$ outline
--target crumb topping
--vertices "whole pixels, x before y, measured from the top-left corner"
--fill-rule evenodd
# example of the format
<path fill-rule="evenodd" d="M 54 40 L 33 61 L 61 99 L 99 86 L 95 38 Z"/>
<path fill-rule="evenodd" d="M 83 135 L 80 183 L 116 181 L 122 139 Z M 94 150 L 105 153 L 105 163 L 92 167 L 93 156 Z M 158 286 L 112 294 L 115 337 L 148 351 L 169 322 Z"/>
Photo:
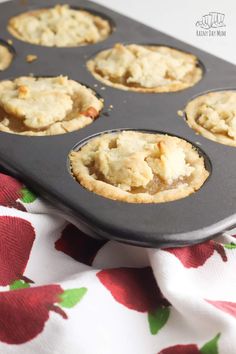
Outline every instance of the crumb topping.
<path fill-rule="evenodd" d="M 75 81 L 69 79 L 65 76 L 57 76 L 59 77 L 46 78 L 20 77 L 13 80 L 0 81 L 0 106 L 2 111 L 0 117 L 0 130 L 11 132 L 26 133 L 31 131 L 33 135 L 48 135 L 66 132 L 75 130 L 83 125 L 89 124 L 98 116 L 103 104 L 96 96 L 93 91 Z"/>
<path fill-rule="evenodd" d="M 205 170 L 203 160 L 192 146 L 184 140 L 166 135 L 144 133 L 128 131 L 124 131 L 120 133 L 105 134 L 90 141 L 77 152 L 72 152 L 71 156 L 72 172 L 79 182 L 86 187 L 98 193 L 106 196 L 106 186 L 108 191 L 109 197 L 113 192 L 114 198 L 129 201 L 135 199 L 154 201 L 161 195 L 167 191 L 175 192 L 177 193 L 180 188 L 182 196 L 182 191 L 196 182 L 198 173 L 201 169 L 202 175 L 196 184 L 197 186 L 202 177 L 205 180 L 209 173 Z"/>
<path fill-rule="evenodd" d="M 88 68 L 100 78 L 103 78 L 107 82 L 118 84 L 131 88 L 145 88 L 150 90 L 158 88 L 165 90 L 169 87 L 170 91 L 182 85 L 182 88 L 190 86 L 200 80 L 202 74 L 198 64 L 197 57 L 171 48 L 159 46 L 143 46 L 134 44 L 125 46 L 121 44 L 116 44 L 112 49 L 106 50 L 101 52 L 93 59 L 88 62 Z"/>
<path fill-rule="evenodd" d="M 190 102 L 185 109 L 188 123 L 192 127 L 198 132 L 204 136 L 213 140 L 215 140 L 225 144 L 232 145 L 236 145 L 236 92 L 232 91 L 220 91 L 218 92 L 212 92 L 202 96 L 200 96 Z"/>
<path fill-rule="evenodd" d="M 83 10 L 76 10 L 71 8 L 67 5 L 56 5 L 55 7 L 46 9 L 41 9 L 26 13 L 21 14 L 10 19 L 8 26 L 9 31 L 17 38 L 33 44 L 49 46 L 64 47 L 76 46 L 99 42 L 107 37 L 110 33 L 111 29 L 108 21 Z"/>

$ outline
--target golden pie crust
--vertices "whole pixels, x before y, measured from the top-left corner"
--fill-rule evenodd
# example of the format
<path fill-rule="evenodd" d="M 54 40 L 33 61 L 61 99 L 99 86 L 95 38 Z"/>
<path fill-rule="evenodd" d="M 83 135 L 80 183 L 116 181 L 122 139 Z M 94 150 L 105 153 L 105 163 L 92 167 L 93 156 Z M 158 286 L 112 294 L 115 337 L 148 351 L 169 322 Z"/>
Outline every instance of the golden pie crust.
<path fill-rule="evenodd" d="M 13 54 L 10 51 L 6 46 L 0 44 L 0 71 L 2 71 L 6 69 L 10 66 L 11 63 L 13 58 Z"/>
<path fill-rule="evenodd" d="M 105 133 L 97 137 L 91 139 L 78 151 L 72 151 L 70 155 L 71 170 L 74 177 L 80 184 L 89 190 L 102 196 L 115 200 L 132 203 L 157 203 L 171 201 L 185 197 L 193 193 L 201 187 L 209 175 L 209 172 L 205 169 L 203 157 L 200 157 L 196 149 L 189 143 L 179 138 L 161 134 L 144 133 L 135 131 L 125 131 L 116 133 Z"/>
<path fill-rule="evenodd" d="M 94 121 L 103 107 L 102 101 L 98 99 L 93 91 L 77 82 L 69 79 L 63 75 L 58 77 L 46 78 L 20 77 L 13 80 L 0 81 L 0 131 L 23 135 L 41 136 L 62 134 L 80 129 Z"/>
<path fill-rule="evenodd" d="M 182 90 L 194 85 L 202 78 L 202 71 L 199 65 L 198 59 L 193 55 L 171 48 L 163 46 L 145 46 L 133 44 L 127 46 L 118 43 L 111 49 L 105 50 L 96 55 L 95 57 L 87 62 L 87 66 L 89 70 L 97 79 L 110 86 L 121 89 L 142 92 L 172 92 Z"/>
<path fill-rule="evenodd" d="M 196 98 L 188 103 L 185 109 L 186 117 L 188 125 L 198 133 L 207 138 L 222 144 L 233 146 L 236 146 L 236 91 L 225 90 L 225 91 L 211 92 Z"/>
<path fill-rule="evenodd" d="M 41 9 L 21 14 L 10 19 L 8 26 L 8 29 L 11 34 L 17 38 L 23 41 L 38 45 L 62 47 L 69 47 L 85 45 L 99 42 L 108 37 L 111 32 L 111 27 L 108 21 L 92 14 L 86 11 L 73 9 L 66 5 L 56 5 L 55 7 L 46 9 Z"/>

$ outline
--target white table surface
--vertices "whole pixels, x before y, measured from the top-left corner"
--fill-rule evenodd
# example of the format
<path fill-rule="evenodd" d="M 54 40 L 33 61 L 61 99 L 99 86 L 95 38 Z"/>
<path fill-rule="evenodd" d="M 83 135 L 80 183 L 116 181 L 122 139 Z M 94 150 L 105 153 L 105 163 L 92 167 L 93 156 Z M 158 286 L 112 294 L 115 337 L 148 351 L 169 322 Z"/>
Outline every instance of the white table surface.
<path fill-rule="evenodd" d="M 236 0 L 167 0 L 147 0 L 143 1 L 135 0 L 96 0 L 96 2 L 122 13 L 173 36 L 190 44 L 200 48 L 229 61 L 236 64 Z M 224 28 L 227 32 L 226 37 L 198 37 L 196 34 L 196 28 L 195 24 L 203 15 L 212 12 L 220 12 L 225 14 L 225 21 L 226 27 Z M 1 3 L 6 0 L 0 0 Z"/>
<path fill-rule="evenodd" d="M 231 62 L 236 64 L 236 0 L 161 0 L 147 0 L 143 1 L 135 0 L 96 0 L 96 2 L 129 16 L 159 30 L 171 35 L 190 44 L 200 48 Z M 196 28 L 195 24 L 201 17 L 210 12 L 220 12 L 225 14 L 225 23 L 226 37 L 198 37 L 196 34 Z"/>

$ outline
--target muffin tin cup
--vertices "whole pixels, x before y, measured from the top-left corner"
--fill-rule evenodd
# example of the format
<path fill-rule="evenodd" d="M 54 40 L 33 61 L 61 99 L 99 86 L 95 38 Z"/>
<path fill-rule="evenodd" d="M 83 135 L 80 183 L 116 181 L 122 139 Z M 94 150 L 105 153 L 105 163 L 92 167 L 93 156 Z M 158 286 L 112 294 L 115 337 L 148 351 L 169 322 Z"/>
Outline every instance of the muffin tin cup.
<path fill-rule="evenodd" d="M 129 87 L 125 85 L 118 83 L 112 84 L 114 83 L 106 84 L 106 81 L 110 81 L 105 79 L 100 79 L 100 75 L 93 73 L 87 66 L 87 69 L 95 79 L 96 80 L 102 85 L 113 88 L 126 91 L 139 93 L 146 94 L 154 94 L 152 93 L 158 94 L 165 93 L 167 92 L 161 92 L 141 91 L 138 87 L 135 90 L 133 86 Z M 136 44 L 141 46 L 154 47 L 152 46 L 157 47 L 166 46 L 171 49 L 177 50 L 186 54 L 193 54 L 193 53 L 182 50 L 180 48 L 169 45 L 165 45 L 162 43 L 155 43 L 147 41 L 145 42 L 138 42 L 128 41 L 124 41 L 121 43 L 125 46 L 131 45 L 132 44 Z M 193 86 L 200 82 L 204 76 L 206 71 L 204 64 L 197 57 L 197 67 L 201 69 L 202 75 L 202 76 Z M 101 52 L 101 50 L 97 50 L 91 57 L 87 58 L 87 62 L 94 60 L 99 53 Z M 172 91 L 168 92 L 169 94 L 179 92 L 183 90 L 190 89 L 188 88 L 183 88 L 178 91 Z M 108 47 L 102 50 L 103 51 L 105 51 L 111 49 L 111 47 Z"/>
<path fill-rule="evenodd" d="M 7 71 L 0 73 L 0 80 L 32 74 L 36 76 L 49 76 L 66 75 L 71 79 L 81 82 L 95 90 L 104 100 L 104 108 L 99 117 L 91 124 L 81 130 L 66 134 L 47 137 L 34 137 L 0 133 L 0 164 L 10 173 L 16 176 L 66 214 L 68 219 L 90 236 L 114 240 L 146 247 L 163 247 L 180 246 L 197 243 L 212 238 L 236 223 L 236 210 L 235 206 L 236 194 L 235 184 L 236 170 L 235 148 L 216 143 L 196 134 L 187 124 L 184 119 L 178 116 L 177 111 L 183 109 L 191 98 L 204 92 L 214 90 L 219 87 L 230 88 L 235 85 L 236 73 L 235 66 L 198 49 L 94 3 L 85 1 L 71 0 L 67 2 L 70 6 L 98 12 L 114 21 L 115 29 L 107 39 L 96 44 L 81 47 L 59 48 L 38 46 L 23 42 L 10 35 L 6 28 L 9 18 L 23 12 L 54 5 L 65 2 L 53 0 L 47 1 L 32 0 L 29 5 L 23 5 L 21 1 L 13 1 L 0 4 L 0 22 L 1 38 L 12 39 L 16 54 L 11 66 Z M 114 201 L 88 191 L 73 179 L 68 169 L 68 155 L 76 145 L 94 135 L 107 131 L 126 129 L 160 132 L 178 136 L 199 147 L 208 162 L 206 167 L 211 170 L 210 176 L 200 190 L 186 198 L 170 202 L 157 204 L 137 204 Z M 171 47 L 194 54 L 205 67 L 203 78 L 194 86 L 178 92 L 164 93 L 141 93 L 121 90 L 107 86 L 95 79 L 86 67 L 86 61 L 98 52 L 111 47 L 117 42 L 142 43 L 151 43 Z M 38 60 L 29 64 L 24 58 L 29 54 L 38 55 Z"/>
<path fill-rule="evenodd" d="M 110 28 L 110 34 L 106 37 L 95 43 L 88 44 L 84 43 L 78 45 L 66 46 L 60 46 L 57 48 L 70 48 L 79 47 L 96 44 L 96 43 L 100 43 L 101 41 L 105 40 L 112 34 L 115 29 L 115 23 L 111 18 L 104 14 L 96 10 L 90 8 L 85 5 L 86 6 L 80 6 L 78 4 L 74 5 L 70 5 L 70 8 L 74 10 L 81 10 L 86 11 L 95 16 L 101 17 L 103 20 L 107 20 L 109 24 Z M 64 5 L 65 4 L 70 4 L 67 2 L 60 2 L 52 3 L 47 2 L 47 4 L 43 5 L 42 4 L 41 8 L 37 2 L 36 8 L 32 3 L 33 3 L 31 0 L 31 4 L 27 4 L 27 8 L 30 10 L 24 11 L 25 13 L 29 12 L 29 13 L 34 11 L 37 10 L 44 9 L 48 9 L 55 5 L 60 4 Z M 13 32 L 12 32 L 7 28 L 8 32 L 12 35 L 11 36 L 24 43 L 28 43 L 22 39 L 15 36 Z M 43 46 L 44 45 L 32 44 L 31 45 Z M 16 14 L 16 16 L 22 14 L 22 12 Z M 52 46 L 47 47 L 52 49 Z"/>
<path fill-rule="evenodd" d="M 209 132 L 212 137 L 203 135 L 202 133 L 195 130 L 194 127 L 191 126 L 188 121 L 188 117 L 186 111 L 187 105 L 199 97 L 205 96 L 206 95 L 210 93 L 223 92 L 228 91 L 232 91 L 236 92 L 236 90 L 235 86 L 233 87 L 221 88 L 217 88 L 203 92 L 202 92 L 199 94 L 197 94 L 189 99 L 188 103 L 187 101 L 185 107 L 181 110 L 182 114 L 181 114 L 185 120 L 186 124 L 194 131 L 195 131 L 195 134 L 199 135 L 205 138 L 206 139 L 213 141 L 217 144 L 221 144 L 225 146 L 229 146 L 235 148 L 234 142 L 232 139 L 232 144 L 231 144 L 217 140 L 216 136 L 217 135 L 210 131 Z M 206 131 L 207 133 L 207 129 L 203 129 Z"/>

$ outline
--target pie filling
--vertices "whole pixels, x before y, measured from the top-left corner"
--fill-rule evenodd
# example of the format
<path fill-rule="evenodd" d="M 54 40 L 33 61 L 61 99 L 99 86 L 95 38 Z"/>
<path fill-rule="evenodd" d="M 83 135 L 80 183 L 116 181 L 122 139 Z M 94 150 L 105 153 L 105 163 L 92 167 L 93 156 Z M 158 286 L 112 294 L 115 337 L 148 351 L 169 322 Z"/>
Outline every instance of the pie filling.
<path fill-rule="evenodd" d="M 214 92 L 198 97 L 187 105 L 186 110 L 187 120 L 190 126 L 191 126 L 202 134 L 208 137 L 207 132 L 211 133 L 215 138 L 215 139 L 220 141 L 222 137 L 223 138 L 230 140 L 236 144 L 236 92 L 232 91 L 222 91 L 220 92 Z M 227 144 L 227 140 L 222 140 L 221 142 L 226 142 Z"/>
<path fill-rule="evenodd" d="M 197 151 L 190 144 L 183 140 L 172 136 L 128 131 L 124 131 L 119 133 L 105 134 L 91 140 L 77 152 L 72 152 L 71 157 L 72 173 L 81 184 L 99 194 L 106 196 L 106 186 L 113 186 L 114 198 L 109 194 L 112 199 L 124 199 L 123 195 L 148 195 L 152 198 L 161 193 L 167 191 L 175 191 L 177 196 L 179 190 L 192 187 L 192 192 L 203 184 L 209 173 L 205 170 L 203 158 L 199 156 Z M 101 181 L 104 188 L 100 189 L 101 185 Z M 119 198 L 119 190 L 121 193 L 121 198 Z M 178 198 L 172 196 L 171 200 Z"/>
<path fill-rule="evenodd" d="M 47 9 L 40 9 L 32 12 L 24 13 L 10 19 L 8 26 L 8 30 L 16 37 L 22 40 L 33 44 L 49 46 L 64 47 L 83 45 L 98 42 L 108 37 L 111 31 L 110 25 L 108 21 L 92 14 L 86 11 L 72 9 L 67 5 L 56 5 L 55 7 Z"/>
<path fill-rule="evenodd" d="M 12 81 L 8 80 L 0 82 L 0 130 L 13 133 L 33 135 L 49 135 L 65 133 L 79 129 L 90 123 L 98 116 L 103 104 L 96 96 L 93 91 L 75 81 L 67 79 L 67 77 L 59 76 L 60 77 L 46 78 L 21 77 Z"/>
<path fill-rule="evenodd" d="M 93 59 L 87 63 L 89 70 L 100 78 L 106 80 L 111 83 L 126 86 L 132 88 L 145 88 L 151 90 L 160 87 L 175 85 L 187 87 L 192 85 L 199 81 L 202 75 L 202 71 L 198 66 L 198 61 L 196 57 L 190 54 L 184 53 L 171 48 L 158 46 L 143 46 L 134 44 L 125 46 L 121 44 L 116 44 L 112 49 L 101 52 Z"/>

